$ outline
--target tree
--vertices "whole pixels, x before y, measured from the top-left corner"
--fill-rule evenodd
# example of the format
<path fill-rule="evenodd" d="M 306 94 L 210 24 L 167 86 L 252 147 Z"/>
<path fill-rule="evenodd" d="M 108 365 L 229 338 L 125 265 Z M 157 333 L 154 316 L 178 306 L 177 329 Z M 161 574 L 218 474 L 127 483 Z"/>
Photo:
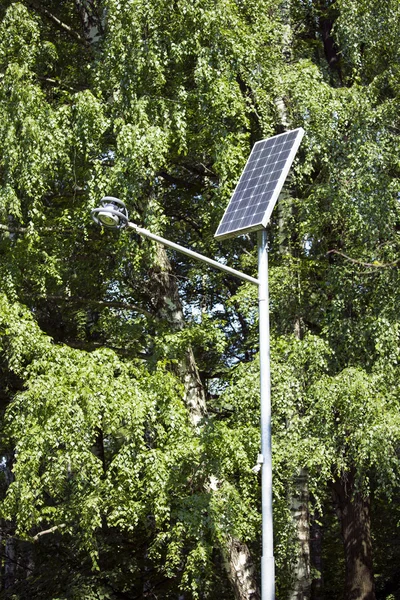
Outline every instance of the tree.
<path fill-rule="evenodd" d="M 300 468 L 307 468 L 311 512 L 327 513 L 324 531 L 334 536 L 326 506 L 333 491 L 345 541 L 346 588 L 355 598 L 374 597 L 369 535 L 369 506 L 378 521 L 384 518 L 380 497 L 396 496 L 397 440 L 398 161 L 397 4 L 346 0 L 305 2 L 209 0 L 165 2 L 160 0 L 46 2 L 8 0 L 0 7 L 0 140 L 1 317 L 3 542 L 5 578 L 2 594 L 20 597 L 131 597 L 196 598 L 257 596 L 256 574 L 250 565 L 259 563 L 258 479 L 253 469 L 258 446 L 257 325 L 254 289 L 128 234 L 100 231 L 88 216 L 103 194 L 115 194 L 127 203 L 132 219 L 171 239 L 255 274 L 254 241 L 251 236 L 218 244 L 212 236 L 254 141 L 302 124 L 307 134 L 285 194 L 274 214 L 269 231 L 274 374 L 275 522 L 279 596 L 285 598 L 295 566 L 294 536 L 286 497 Z M 49 583 L 42 564 L 52 564 L 59 575 Z M 386 589 L 395 589 L 395 578 L 384 568 Z M 242 571 L 234 560 L 239 554 L 250 567 Z M 385 427 L 393 437 L 384 440 Z"/>
<path fill-rule="evenodd" d="M 297 38 L 295 52 L 299 58 L 306 55 L 313 43 L 313 61 L 319 68 L 303 61 L 303 71 L 299 71 L 299 63 L 287 70 L 291 87 L 290 114 L 303 114 L 313 137 L 307 159 L 311 159 L 309 188 L 298 185 L 299 204 L 297 236 L 290 239 L 302 262 L 300 276 L 306 283 L 299 310 L 306 329 L 328 341 L 333 354 L 329 370 L 336 387 L 341 378 L 347 381 L 363 376 L 373 390 L 370 374 L 378 366 L 383 377 L 384 366 L 379 355 L 380 341 L 388 320 L 396 331 L 397 319 L 392 303 L 397 294 L 397 274 L 394 270 L 397 252 L 398 202 L 394 183 L 397 171 L 395 156 L 398 140 L 394 124 L 397 120 L 392 111 L 393 90 L 378 83 L 390 79 L 393 60 L 388 61 L 386 69 L 374 51 L 364 52 L 364 47 L 379 49 L 388 58 L 392 45 L 390 24 L 397 10 L 394 6 L 362 5 L 345 2 L 298 4 L 293 14 L 303 19 L 303 34 Z M 354 535 L 351 548 L 345 543 L 346 560 L 348 565 L 347 588 L 353 590 L 354 597 L 363 597 L 362 587 L 350 565 L 352 551 L 359 541 L 358 553 L 362 555 L 362 536 Z M 340 474 L 342 487 L 357 472 L 359 485 L 367 477 L 374 479 L 366 460 L 360 473 L 359 455 Z M 362 526 L 363 511 L 352 517 L 353 531 Z M 378 23 L 387 23 L 390 34 L 383 39 L 378 30 Z M 368 579 L 372 598 L 372 570 L 369 556 Z M 371 497 L 365 488 L 360 494 L 367 505 Z M 383 393 L 389 399 L 393 392 L 390 382 Z M 355 390 L 348 383 L 346 391 L 350 400 Z M 389 407 L 383 412 L 389 424 L 392 418 Z M 396 454 L 396 443 L 384 449 Z M 332 396 L 340 404 L 330 387 L 325 398 Z M 345 516 L 339 506 L 343 530 Z M 386 346 L 388 353 L 386 363 L 390 362 L 391 350 Z M 364 402 L 374 402 L 364 395 Z"/>
<path fill-rule="evenodd" d="M 217 173 L 211 171 L 218 155 L 220 173 L 240 168 L 239 159 L 245 156 L 244 146 L 233 157 L 226 136 L 246 142 L 249 134 L 235 129 L 248 124 L 244 74 L 230 90 L 229 62 L 233 36 L 227 28 L 215 51 L 209 39 L 218 38 L 221 27 L 233 25 L 237 34 L 242 23 L 234 6 L 227 16 L 220 6 L 215 16 L 212 6 L 202 12 L 198 27 L 198 16 L 190 5 L 179 6 L 177 22 L 169 22 L 164 6 L 143 2 L 143 12 L 134 13 L 131 4 L 108 3 L 106 16 L 94 2 L 70 7 L 50 2 L 44 5 L 32 2 L 28 9 L 21 3 L 11 3 L 3 18 L 3 63 L 5 71 L 3 140 L 7 140 L 11 152 L 3 157 L 4 209 L 3 216 L 4 289 L 10 298 L 28 304 L 41 328 L 58 343 L 90 352 L 100 345 L 108 345 L 130 360 L 145 359 L 151 369 L 161 362 L 179 366 L 177 372 L 183 379 L 191 413 L 203 394 L 190 346 L 192 341 L 217 340 L 223 351 L 222 337 L 210 328 L 195 327 L 182 336 L 176 286 L 171 285 L 166 258 L 126 237 L 115 241 L 107 252 L 101 234 L 88 223 L 88 209 L 97 202 L 97 196 L 110 185 L 123 198 L 138 192 L 137 205 L 129 205 L 134 218 L 174 233 L 182 216 L 190 224 L 178 236 L 198 244 L 200 232 L 184 203 L 194 195 L 206 223 L 214 218 L 217 199 L 227 193 L 216 188 Z M 199 508 L 195 520 L 186 527 L 168 524 L 174 535 L 164 539 L 158 530 L 146 541 L 144 555 L 163 562 L 166 547 L 176 548 L 164 578 L 178 570 L 180 585 L 196 596 L 210 585 L 208 576 L 198 580 L 198 570 L 210 570 L 218 534 L 218 515 L 235 489 L 227 483 L 207 491 L 209 472 L 204 467 L 183 514 L 189 513 L 191 504 Z M 31 503 L 31 496 L 21 483 L 43 467 L 24 463 L 21 445 L 15 460 L 12 447 L 24 430 L 9 431 L 10 457 L 6 466 L 19 474 L 7 491 L 10 507 L 4 516 L 17 519 L 18 535 L 39 536 L 70 532 L 48 514 L 55 498 L 39 485 L 40 507 L 29 518 L 14 514 L 23 501 Z M 109 434 L 101 427 L 96 440 L 87 414 L 86 458 L 89 470 L 80 483 L 85 497 L 100 476 L 91 474 L 89 462 L 95 470 L 102 466 L 91 458 L 90 443 L 96 446 L 95 457 L 106 467 L 104 440 Z M 92 529 L 88 528 L 79 547 L 96 558 Z M 239 547 L 231 536 L 242 527 L 232 519 L 225 536 L 236 555 Z M 14 388 L 6 397 L 8 416 L 23 394 L 14 398 Z M 69 396 L 67 365 L 62 361 L 66 379 L 60 378 L 61 391 Z M 49 353 L 49 362 L 40 366 L 50 378 L 53 362 L 60 360 Z M 228 567 L 238 594 L 241 585 L 232 562 Z M 199 541 L 191 550 L 184 540 L 188 530 Z M 76 351 L 73 355 L 73 371 L 87 355 Z M 82 496 L 77 502 L 81 515 L 89 514 Z M 20 376 L 19 387 L 33 386 L 27 375 Z M 208 510 L 217 515 L 206 528 L 204 519 Z M 145 589 L 160 584 L 149 576 Z M 181 547 L 186 567 L 175 557 Z M 18 373 L 6 360 L 5 372 Z M 97 533 L 101 523 L 99 514 L 93 523 Z M 46 518 L 45 530 L 33 531 Z M 244 58 L 240 48 L 235 51 L 238 60 Z M 197 268 L 191 277 L 196 289 Z M 245 32 L 255 38 L 248 23 Z M 137 48 L 140 52 L 126 52 L 126 48 Z M 198 37 L 191 41 L 191 27 Z M 69 466 L 59 478 L 68 477 Z M 93 362 L 87 370 L 97 372 Z M 216 91 L 224 106 L 216 102 Z M 220 121 L 226 106 L 229 113 Z M 148 567 L 140 564 L 135 573 Z M 229 280 L 226 294 L 232 293 Z M 36 432 L 38 416 L 32 426 Z M 14 492 L 18 501 L 10 502 Z M 229 564 L 229 552 L 223 556 Z M 186 297 L 194 293 L 189 287 Z"/>

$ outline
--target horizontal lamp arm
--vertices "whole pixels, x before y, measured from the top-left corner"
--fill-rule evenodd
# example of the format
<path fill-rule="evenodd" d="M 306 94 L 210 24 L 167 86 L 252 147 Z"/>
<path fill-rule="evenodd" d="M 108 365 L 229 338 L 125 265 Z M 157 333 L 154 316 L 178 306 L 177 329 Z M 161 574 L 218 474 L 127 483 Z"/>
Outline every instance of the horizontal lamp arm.
<path fill-rule="evenodd" d="M 256 285 L 259 285 L 259 280 L 239 271 L 193 251 L 152 233 L 146 229 L 140 227 L 134 223 L 128 222 L 127 226 L 132 229 L 138 234 L 169 247 L 192 258 L 196 259 L 222 271 L 226 272 L 245 281 L 249 282 Z"/>

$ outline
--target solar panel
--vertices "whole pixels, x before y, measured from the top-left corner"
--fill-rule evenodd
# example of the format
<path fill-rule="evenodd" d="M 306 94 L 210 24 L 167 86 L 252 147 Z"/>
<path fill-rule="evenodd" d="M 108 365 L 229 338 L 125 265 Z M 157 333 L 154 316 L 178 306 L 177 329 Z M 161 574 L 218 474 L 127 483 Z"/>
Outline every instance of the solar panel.
<path fill-rule="evenodd" d="M 222 239 L 260 229 L 265 228 L 270 218 L 272 212 L 304 134 L 302 127 L 255 143 L 251 153 L 229 203 L 215 234 L 216 238 Z"/>

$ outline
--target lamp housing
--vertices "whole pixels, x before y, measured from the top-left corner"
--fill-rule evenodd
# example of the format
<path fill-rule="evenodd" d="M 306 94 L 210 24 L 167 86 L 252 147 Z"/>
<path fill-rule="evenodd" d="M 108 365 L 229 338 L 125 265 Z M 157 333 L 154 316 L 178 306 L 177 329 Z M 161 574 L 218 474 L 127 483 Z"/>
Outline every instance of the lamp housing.
<path fill-rule="evenodd" d="M 121 229 L 127 226 L 129 219 L 128 212 L 124 203 L 124 202 L 115 197 L 107 196 L 100 201 L 100 206 L 91 211 L 91 216 L 96 223 L 107 229 Z"/>

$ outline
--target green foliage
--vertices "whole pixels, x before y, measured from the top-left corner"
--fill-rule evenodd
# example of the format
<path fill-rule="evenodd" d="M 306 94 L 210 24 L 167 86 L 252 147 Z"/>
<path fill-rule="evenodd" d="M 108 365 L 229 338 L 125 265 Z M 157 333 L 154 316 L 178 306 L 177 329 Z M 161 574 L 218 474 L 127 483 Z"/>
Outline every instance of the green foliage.
<path fill-rule="evenodd" d="M 358 489 L 377 498 L 376 521 L 385 522 L 382 497 L 398 498 L 399 223 L 398 8 L 396 2 L 304 2 L 209 0 L 141 0 L 70 3 L 49 1 L 28 3 L 5 1 L 0 9 L 0 314 L 2 449 L 1 509 L 7 532 L 17 540 L 19 554 L 34 552 L 34 575 L 17 574 L 10 594 L 20 598 L 99 598 L 136 597 L 155 590 L 164 598 L 232 598 L 232 591 L 223 572 L 224 541 L 228 534 L 248 543 L 258 563 L 260 517 L 258 475 L 253 471 L 259 447 L 258 330 L 256 289 L 173 253 L 164 263 L 152 244 L 129 234 L 97 230 L 88 214 L 104 193 L 118 196 L 126 202 L 133 221 L 254 275 L 257 269 L 253 236 L 216 243 L 213 234 L 254 142 L 289 127 L 304 126 L 306 134 L 287 187 L 276 208 L 269 230 L 270 256 L 275 529 L 278 587 L 282 599 L 294 560 L 289 498 L 298 469 L 307 467 L 313 504 L 326 514 L 327 551 L 338 566 L 326 589 L 333 590 L 340 580 L 337 535 L 326 500 L 329 481 L 355 469 Z M 172 374 L 185 364 L 187 348 L 192 347 L 210 413 L 198 429 L 192 427 L 182 383 Z M 391 577 L 381 550 L 376 553 L 383 583 L 390 588 Z M 181 301 L 185 322 L 169 318 Z M 41 571 L 44 563 L 58 575 L 53 580 Z"/>

